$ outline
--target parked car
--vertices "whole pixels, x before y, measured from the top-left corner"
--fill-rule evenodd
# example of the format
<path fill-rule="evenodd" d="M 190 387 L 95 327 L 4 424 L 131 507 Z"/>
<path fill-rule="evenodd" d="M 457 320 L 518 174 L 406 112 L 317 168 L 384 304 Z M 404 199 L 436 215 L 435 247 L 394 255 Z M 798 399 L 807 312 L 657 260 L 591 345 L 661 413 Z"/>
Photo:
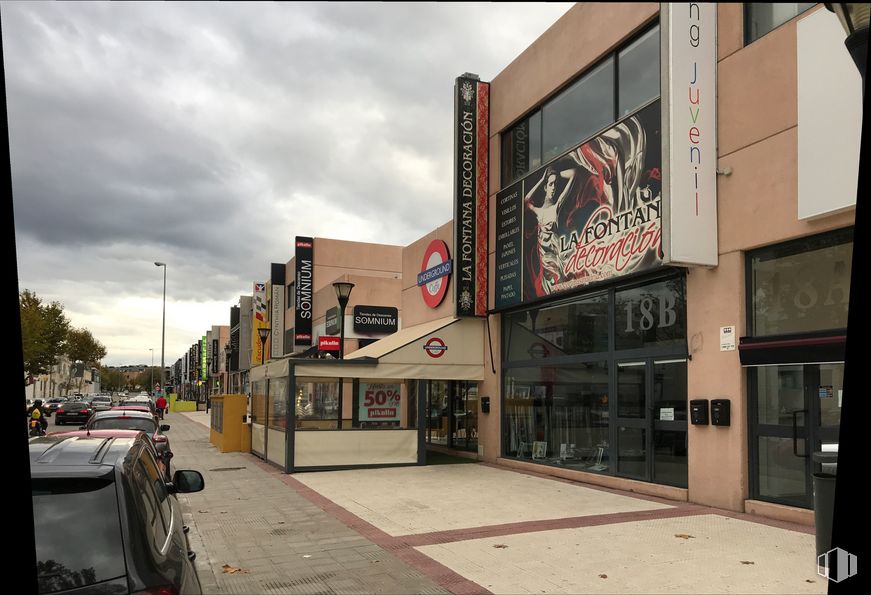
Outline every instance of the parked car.
<path fill-rule="evenodd" d="M 140 430 L 102 429 L 104 430 L 67 430 L 60 432 L 54 432 L 47 434 L 51 436 L 64 436 L 84 438 L 134 438 L 138 435 L 141 434 L 148 438 L 150 437 Z M 167 467 L 168 461 L 157 452 L 152 441 L 147 438 L 146 442 L 157 462 L 161 477 L 166 478 L 171 477 Z"/>
<path fill-rule="evenodd" d="M 69 402 L 61 403 L 54 413 L 55 417 L 55 425 L 63 425 L 67 423 L 77 423 L 79 424 L 86 423 L 94 411 L 87 402 L 80 401 Z"/>
<path fill-rule="evenodd" d="M 113 409 L 105 412 L 94 413 L 85 425 L 80 427 L 81 430 L 91 431 L 96 430 L 111 429 L 139 430 L 146 433 L 154 446 L 158 456 L 164 461 L 166 471 L 165 477 L 170 478 L 170 463 L 173 455 L 168 438 L 162 433 L 170 429 L 170 424 L 159 424 L 157 419 L 147 411 L 140 411 L 118 410 Z"/>
<path fill-rule="evenodd" d="M 157 414 L 157 410 L 153 400 L 147 397 L 133 397 L 122 400 L 119 404 L 120 407 L 131 406 L 135 406 L 148 407 L 152 413 Z"/>
<path fill-rule="evenodd" d="M 168 484 L 161 479 L 153 452 L 142 433 L 132 437 L 84 437 L 55 434 L 29 440 L 38 586 L 39 593 L 77 593 L 88 592 L 111 593 L 201 593 L 202 589 L 193 562 L 195 554 L 191 552 L 183 527 L 181 508 L 171 494 L 199 492 L 204 488 L 204 479 L 197 470 L 178 470 Z"/>
<path fill-rule="evenodd" d="M 109 410 L 113 407 L 112 400 L 110 396 L 104 395 L 95 395 L 91 402 L 91 405 L 95 412 Z"/>

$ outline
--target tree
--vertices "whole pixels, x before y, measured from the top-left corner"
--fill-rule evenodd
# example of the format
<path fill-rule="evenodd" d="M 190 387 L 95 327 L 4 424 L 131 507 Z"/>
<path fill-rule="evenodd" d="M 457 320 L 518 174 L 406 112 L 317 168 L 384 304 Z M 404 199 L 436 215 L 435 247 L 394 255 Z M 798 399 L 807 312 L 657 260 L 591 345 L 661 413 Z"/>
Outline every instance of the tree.
<path fill-rule="evenodd" d="M 30 377 L 50 372 L 51 368 L 65 351 L 67 336 L 71 325 L 63 312 L 63 306 L 56 301 L 44 306 L 41 299 L 34 293 L 26 289 L 19 296 L 22 330 L 22 343 L 25 371 Z"/>
<path fill-rule="evenodd" d="M 87 329 L 79 329 L 73 328 L 68 332 L 66 354 L 72 362 L 76 364 L 80 363 L 84 366 L 96 366 L 107 354 L 106 348 L 98 341 L 93 336 Z M 71 366 L 70 375 L 70 382 L 71 382 L 75 366 Z M 81 389 L 81 379 L 79 382 L 79 389 Z"/>

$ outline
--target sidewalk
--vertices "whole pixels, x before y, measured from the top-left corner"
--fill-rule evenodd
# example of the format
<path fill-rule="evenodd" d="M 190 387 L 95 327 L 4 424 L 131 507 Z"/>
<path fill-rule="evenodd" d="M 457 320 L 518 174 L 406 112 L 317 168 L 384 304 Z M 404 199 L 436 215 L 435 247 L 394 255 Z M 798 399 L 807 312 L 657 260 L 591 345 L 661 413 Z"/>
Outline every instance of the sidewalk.
<path fill-rule="evenodd" d="M 206 476 L 206 491 L 186 497 L 193 523 L 191 535 L 204 592 L 237 593 L 432 593 L 443 592 L 462 593 L 825 593 L 828 581 L 816 575 L 813 529 L 746 515 L 575 483 L 486 464 L 473 464 L 353 470 L 286 475 L 250 454 L 219 454 L 207 441 L 207 413 L 171 414 L 167 423 L 175 424 L 170 434 L 178 468 L 196 468 Z M 248 575 L 224 575 L 221 566 L 225 563 L 251 570 Z M 197 532 L 203 544 L 193 543 Z"/>

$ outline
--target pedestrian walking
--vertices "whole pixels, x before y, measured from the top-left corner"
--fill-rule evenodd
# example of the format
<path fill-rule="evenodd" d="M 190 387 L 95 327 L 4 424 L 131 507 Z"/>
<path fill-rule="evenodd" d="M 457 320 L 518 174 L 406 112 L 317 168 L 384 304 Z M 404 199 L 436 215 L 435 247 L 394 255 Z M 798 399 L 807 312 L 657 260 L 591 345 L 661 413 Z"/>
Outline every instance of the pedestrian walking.
<path fill-rule="evenodd" d="M 167 412 L 167 403 L 165 397 L 162 395 L 157 399 L 155 404 L 158 410 L 159 414 L 159 419 L 162 420 L 164 419 L 164 413 Z"/>

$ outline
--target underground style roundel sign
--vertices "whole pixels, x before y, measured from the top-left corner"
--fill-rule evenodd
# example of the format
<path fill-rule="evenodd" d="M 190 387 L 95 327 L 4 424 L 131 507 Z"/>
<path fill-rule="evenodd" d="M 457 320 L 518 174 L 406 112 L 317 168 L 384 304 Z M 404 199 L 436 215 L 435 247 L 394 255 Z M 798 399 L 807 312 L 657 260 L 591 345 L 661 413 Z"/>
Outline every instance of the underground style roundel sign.
<path fill-rule="evenodd" d="M 423 348 L 430 357 L 437 358 L 442 357 L 448 348 L 442 339 L 435 337 L 431 337 L 425 344 Z"/>
<path fill-rule="evenodd" d="M 426 249 L 421 267 L 421 272 L 418 276 L 417 283 L 420 288 L 425 303 L 431 308 L 437 308 L 444 299 L 447 293 L 452 266 L 452 262 L 449 258 L 447 244 L 441 240 L 433 240 Z"/>

